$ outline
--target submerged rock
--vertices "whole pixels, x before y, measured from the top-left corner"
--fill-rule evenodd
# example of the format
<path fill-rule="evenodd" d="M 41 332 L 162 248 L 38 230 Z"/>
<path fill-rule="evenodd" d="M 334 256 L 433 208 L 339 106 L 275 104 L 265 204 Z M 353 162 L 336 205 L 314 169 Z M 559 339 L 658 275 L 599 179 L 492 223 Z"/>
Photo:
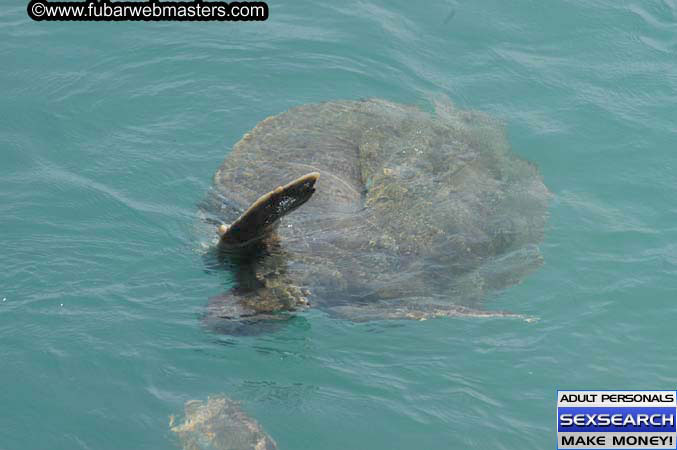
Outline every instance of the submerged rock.
<path fill-rule="evenodd" d="M 276 444 L 264 431 L 256 421 L 241 410 L 238 403 L 223 395 L 209 396 L 206 403 L 198 400 L 188 401 L 185 406 L 185 416 L 183 422 L 175 425 L 175 417 L 170 417 L 170 428 L 178 437 L 184 450 L 273 450 L 277 448 Z"/>

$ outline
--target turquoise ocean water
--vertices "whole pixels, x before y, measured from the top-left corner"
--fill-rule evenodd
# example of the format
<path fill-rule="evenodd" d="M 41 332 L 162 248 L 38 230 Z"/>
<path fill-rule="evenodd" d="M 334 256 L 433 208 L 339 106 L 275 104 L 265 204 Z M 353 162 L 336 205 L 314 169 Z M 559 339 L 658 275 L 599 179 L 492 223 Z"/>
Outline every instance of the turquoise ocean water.
<path fill-rule="evenodd" d="M 0 449 L 173 449 L 179 445 L 168 426 L 169 415 L 181 413 L 185 401 L 222 392 L 240 401 L 284 449 L 543 449 L 555 446 L 555 389 L 673 389 L 677 387 L 677 53 L 677 4 L 674 0 L 466 1 L 269 1 L 270 20 L 250 23 L 38 23 L 28 19 L 25 0 L 4 0 L 0 10 Z M 261 119 L 299 104 L 342 98 L 381 97 L 404 103 L 422 104 L 443 93 L 461 107 L 482 110 L 505 121 L 514 151 L 538 165 L 553 196 L 543 249 L 545 265 L 521 284 L 489 298 L 486 306 L 540 317 L 536 323 L 502 319 L 440 319 L 421 322 L 349 323 L 310 310 L 276 333 L 250 337 L 226 337 L 208 333 L 199 320 L 210 296 L 221 293 L 229 277 L 205 273 L 195 229 L 198 205 L 230 146 Z"/>

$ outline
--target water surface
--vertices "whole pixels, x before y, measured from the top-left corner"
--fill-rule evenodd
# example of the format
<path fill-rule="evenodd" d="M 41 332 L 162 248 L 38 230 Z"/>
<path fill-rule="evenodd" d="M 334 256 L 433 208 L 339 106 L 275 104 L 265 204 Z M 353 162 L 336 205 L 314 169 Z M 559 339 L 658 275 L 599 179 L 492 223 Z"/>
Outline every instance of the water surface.
<path fill-rule="evenodd" d="M 270 19 L 262 23 L 37 23 L 28 19 L 24 0 L 7 0 L 0 9 L 0 352 L 0 449 L 61 449 L 176 448 L 178 444 L 167 425 L 169 415 L 182 411 L 184 401 L 222 391 L 237 399 L 285 449 L 550 448 L 555 442 L 555 389 L 675 389 L 677 378 L 674 352 L 677 281 L 677 163 L 674 150 L 677 127 L 677 4 L 673 1 L 591 1 L 543 2 L 269 1 Z M 546 264 L 522 283 L 488 299 L 487 306 L 540 317 L 539 322 L 469 318 L 354 324 L 310 310 L 276 333 L 255 337 L 221 337 L 205 331 L 198 320 L 208 300 L 231 282 L 229 274 L 205 274 L 195 228 L 197 207 L 230 146 L 261 119 L 303 103 L 345 98 L 378 97 L 421 106 L 441 92 L 462 107 L 482 110 L 505 121 L 514 151 L 538 165 L 553 196 L 546 238 L 541 247 Z"/>

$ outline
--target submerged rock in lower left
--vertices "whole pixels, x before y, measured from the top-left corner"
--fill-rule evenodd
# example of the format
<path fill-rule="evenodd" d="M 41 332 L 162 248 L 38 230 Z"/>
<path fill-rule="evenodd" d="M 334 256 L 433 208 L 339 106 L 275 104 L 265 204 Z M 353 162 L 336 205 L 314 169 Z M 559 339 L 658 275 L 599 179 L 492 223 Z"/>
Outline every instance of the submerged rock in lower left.
<path fill-rule="evenodd" d="M 258 422 L 249 416 L 240 408 L 239 403 L 223 395 L 209 396 L 207 402 L 193 400 L 186 402 L 183 422 L 175 425 L 175 417 L 170 417 L 170 428 L 178 437 L 184 450 L 276 450 L 277 446 L 274 440 L 266 434 Z"/>

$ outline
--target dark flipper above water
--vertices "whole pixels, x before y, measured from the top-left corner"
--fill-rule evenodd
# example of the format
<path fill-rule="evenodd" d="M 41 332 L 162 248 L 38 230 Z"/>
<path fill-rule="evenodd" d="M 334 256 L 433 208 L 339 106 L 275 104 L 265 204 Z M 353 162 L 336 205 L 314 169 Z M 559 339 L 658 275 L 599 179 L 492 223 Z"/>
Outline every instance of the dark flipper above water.
<path fill-rule="evenodd" d="M 240 334 L 246 325 L 260 324 L 265 328 L 279 324 L 289 319 L 287 312 L 308 306 L 306 295 L 287 275 L 287 254 L 280 245 L 280 240 L 275 230 L 280 219 L 308 201 L 315 192 L 315 186 L 320 174 L 316 172 L 311 172 L 275 189 L 260 197 L 237 219 L 230 226 L 222 225 L 219 228 L 218 258 L 235 270 L 235 287 L 223 295 L 214 297 L 210 301 L 205 323 L 209 328 L 230 334 Z"/>
<path fill-rule="evenodd" d="M 311 172 L 292 181 L 284 186 L 280 186 L 264 195 L 257 200 L 234 222 L 230 226 L 222 225 L 219 229 L 220 239 L 218 248 L 225 249 L 245 247 L 268 235 L 275 227 L 279 219 L 302 205 L 309 200 L 315 191 L 315 184 L 321 175 L 317 172 Z"/>

